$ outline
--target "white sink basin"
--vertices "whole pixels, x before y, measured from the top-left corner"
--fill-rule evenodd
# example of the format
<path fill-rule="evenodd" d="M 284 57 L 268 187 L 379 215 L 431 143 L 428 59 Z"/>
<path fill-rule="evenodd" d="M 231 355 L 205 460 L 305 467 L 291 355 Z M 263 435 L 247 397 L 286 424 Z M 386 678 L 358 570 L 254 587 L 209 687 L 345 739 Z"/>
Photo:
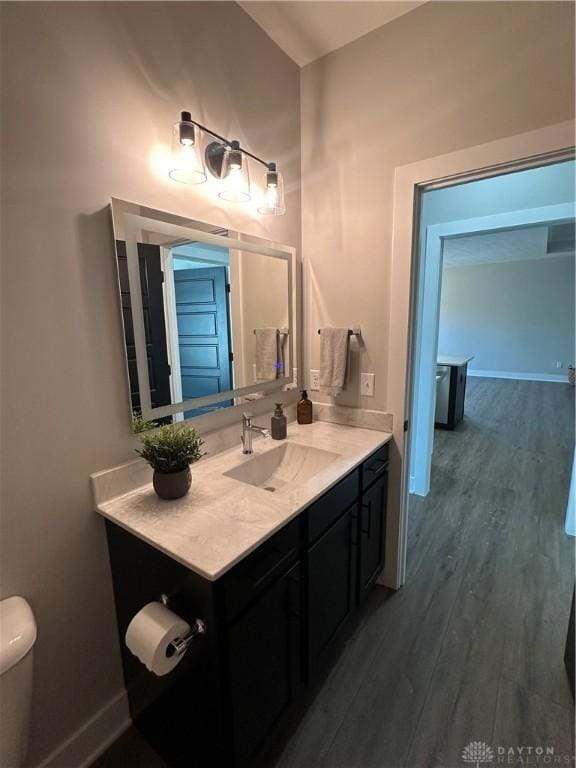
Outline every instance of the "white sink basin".
<path fill-rule="evenodd" d="M 287 491 L 300 484 L 304 483 L 320 472 L 336 459 L 340 458 L 340 454 L 301 445 L 296 443 L 286 442 L 278 447 L 256 456 L 224 473 L 227 476 L 245 483 L 273 492 Z"/>

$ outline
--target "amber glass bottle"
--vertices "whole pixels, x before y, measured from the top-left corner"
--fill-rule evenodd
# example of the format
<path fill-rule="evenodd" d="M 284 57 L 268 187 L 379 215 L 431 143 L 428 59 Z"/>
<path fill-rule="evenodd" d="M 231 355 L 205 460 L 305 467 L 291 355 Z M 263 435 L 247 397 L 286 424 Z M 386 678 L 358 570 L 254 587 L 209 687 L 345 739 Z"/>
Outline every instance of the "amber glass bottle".
<path fill-rule="evenodd" d="M 308 398 L 306 390 L 302 390 L 302 397 L 297 405 L 297 420 L 298 424 L 311 424 L 313 419 L 312 406 L 312 402 Z"/>

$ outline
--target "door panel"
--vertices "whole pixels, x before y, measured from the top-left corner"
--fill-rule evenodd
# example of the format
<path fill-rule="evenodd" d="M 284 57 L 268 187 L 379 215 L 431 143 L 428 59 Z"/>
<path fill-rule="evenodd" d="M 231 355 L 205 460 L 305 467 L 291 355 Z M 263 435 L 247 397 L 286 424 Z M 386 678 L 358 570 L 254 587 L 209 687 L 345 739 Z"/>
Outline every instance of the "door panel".
<path fill-rule="evenodd" d="M 309 581 L 308 585 L 309 593 L 309 671 L 312 675 L 322 663 L 354 608 L 354 600 L 357 550 L 353 540 L 353 536 L 357 513 L 357 503 L 338 519 L 311 548 L 308 555 Z"/>
<path fill-rule="evenodd" d="M 231 702 L 233 715 L 234 749 L 238 766 L 250 766 L 252 758 L 293 703 L 301 680 L 300 590 L 299 566 L 295 565 L 266 591 L 230 628 L 228 654 Z"/>
<path fill-rule="evenodd" d="M 381 479 L 374 483 L 361 499 L 360 513 L 359 548 L 359 586 L 358 595 L 360 602 L 365 597 L 384 566 L 386 512 L 388 475 L 386 471 Z"/>
<path fill-rule="evenodd" d="M 195 279 L 188 279 L 181 283 L 180 290 L 180 298 L 182 302 L 197 303 L 211 303 L 216 301 L 214 286 L 214 281 L 210 278 L 198 277 Z M 206 270 L 176 270 L 177 274 L 187 273 L 186 274 L 202 272 Z"/>
<path fill-rule="evenodd" d="M 218 393 L 220 390 L 220 381 L 218 377 L 202 376 L 196 376 L 192 377 L 182 376 L 182 386 L 186 393 L 185 398 L 198 397 Z M 190 414 L 191 410 L 186 413 Z M 222 407 L 219 403 L 218 407 Z M 199 411 L 202 409 L 195 409 Z"/>
<path fill-rule="evenodd" d="M 182 366 L 186 367 L 217 368 L 219 365 L 219 349 L 217 345 L 210 346 L 206 346 L 186 347 L 182 349 L 180 361 Z"/>
<path fill-rule="evenodd" d="M 225 267 L 175 270 L 174 275 L 178 336 L 182 389 L 183 400 L 215 394 L 232 388 L 227 282 L 227 272 Z M 231 405 L 231 399 L 220 403 L 186 411 L 184 415 L 188 418 Z"/>
<path fill-rule="evenodd" d="M 160 247 L 154 245 L 138 243 L 138 250 L 146 345 L 148 361 L 149 380 L 152 408 L 171 404 L 170 375 L 164 314 Z M 117 240 L 116 244 L 123 319 L 129 376 L 132 410 L 140 410 L 141 406 L 137 371 L 132 312 L 128 276 L 127 258 L 125 242 Z M 171 421 L 171 417 L 162 421 Z"/>
<path fill-rule="evenodd" d="M 178 311 L 177 319 L 178 325 L 178 331 L 180 339 L 185 336 L 191 337 L 187 340 L 189 344 L 194 344 L 194 337 L 209 336 L 218 336 L 218 328 L 216 312 L 187 312 L 177 303 Z M 177 291 L 177 302 L 179 302 L 178 295 Z"/>

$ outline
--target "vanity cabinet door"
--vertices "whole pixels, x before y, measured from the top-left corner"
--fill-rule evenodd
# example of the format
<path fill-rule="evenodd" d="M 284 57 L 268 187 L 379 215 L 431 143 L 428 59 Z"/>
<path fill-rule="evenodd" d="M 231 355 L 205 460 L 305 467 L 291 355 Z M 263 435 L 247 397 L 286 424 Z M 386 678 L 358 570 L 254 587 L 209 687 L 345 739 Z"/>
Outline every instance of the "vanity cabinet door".
<path fill-rule="evenodd" d="M 386 513 L 388 477 L 387 470 L 381 478 L 370 487 L 368 491 L 364 493 L 361 499 L 359 521 L 359 572 L 358 599 L 360 603 L 367 594 L 384 566 Z"/>
<path fill-rule="evenodd" d="M 351 507 L 335 522 L 309 550 L 308 560 L 308 673 L 311 678 L 322 666 L 325 658 L 328 659 L 355 607 L 355 599 L 357 549 L 356 544 L 358 503 Z"/>
<path fill-rule="evenodd" d="M 235 764 L 238 768 L 251 765 L 260 748 L 270 739 L 295 700 L 302 676 L 301 651 L 300 584 L 300 568 L 297 564 L 270 586 L 229 628 L 228 641 L 228 661 Z"/>

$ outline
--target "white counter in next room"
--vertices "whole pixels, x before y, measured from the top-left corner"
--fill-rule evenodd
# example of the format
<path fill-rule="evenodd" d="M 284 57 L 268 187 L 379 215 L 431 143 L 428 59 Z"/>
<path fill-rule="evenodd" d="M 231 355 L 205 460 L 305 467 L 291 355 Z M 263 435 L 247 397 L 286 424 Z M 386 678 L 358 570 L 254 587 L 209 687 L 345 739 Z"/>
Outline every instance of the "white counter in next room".
<path fill-rule="evenodd" d="M 465 396 L 467 373 L 467 365 L 475 357 L 472 355 L 439 355 L 437 359 L 436 380 L 436 395 L 435 428 L 453 430 L 464 417 Z"/>
<path fill-rule="evenodd" d="M 324 422 L 315 422 L 310 425 L 289 424 L 287 440 L 255 439 L 253 456 L 242 454 L 240 444 L 206 459 L 192 466 L 192 488 L 186 497 L 171 501 L 163 501 L 157 497 L 150 483 L 115 498 L 97 503 L 97 512 L 210 581 L 216 580 L 328 490 L 392 437 L 390 433 Z M 299 445 L 297 461 L 313 462 L 320 452 L 329 454 L 329 461 L 311 476 L 273 493 L 229 476 L 239 467 L 282 446 Z M 94 485 L 98 484 L 98 476 L 92 476 Z"/>
<path fill-rule="evenodd" d="M 453 366 L 460 367 L 467 364 L 474 359 L 473 355 L 450 356 L 444 355 L 439 355 L 437 359 L 437 365 L 446 366 Z"/>

